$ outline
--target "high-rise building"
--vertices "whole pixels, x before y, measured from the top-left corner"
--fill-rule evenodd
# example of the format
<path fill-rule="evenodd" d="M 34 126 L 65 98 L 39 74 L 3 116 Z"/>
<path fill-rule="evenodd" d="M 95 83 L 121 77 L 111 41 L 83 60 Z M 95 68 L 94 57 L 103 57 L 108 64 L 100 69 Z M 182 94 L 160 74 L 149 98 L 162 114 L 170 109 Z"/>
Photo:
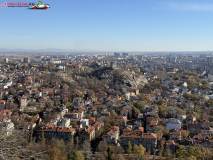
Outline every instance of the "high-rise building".
<path fill-rule="evenodd" d="M 129 56 L 128 55 L 128 53 L 124 53 L 123 51 L 122 55 L 123 53 L 123 57 Z"/>
<path fill-rule="evenodd" d="M 9 60 L 8 59 L 8 58 L 5 58 L 4 60 L 7 64 Z"/>
<path fill-rule="evenodd" d="M 24 59 L 24 63 L 30 63 L 30 57 L 25 57 Z"/>
<path fill-rule="evenodd" d="M 138 58 L 139 61 L 143 61 L 143 56 L 141 55 L 139 55 Z"/>
<path fill-rule="evenodd" d="M 122 55 L 120 53 L 116 53 L 115 51 L 114 56 L 119 57 Z"/>

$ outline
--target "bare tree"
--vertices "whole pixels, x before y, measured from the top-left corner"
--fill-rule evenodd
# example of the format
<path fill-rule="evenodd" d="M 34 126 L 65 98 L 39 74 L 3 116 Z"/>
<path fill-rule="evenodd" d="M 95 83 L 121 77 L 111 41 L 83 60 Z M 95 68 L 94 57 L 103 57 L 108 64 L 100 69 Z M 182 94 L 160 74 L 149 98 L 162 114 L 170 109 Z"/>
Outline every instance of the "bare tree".
<path fill-rule="evenodd" d="M 100 153 L 99 153 L 95 155 L 95 160 L 105 160 L 106 159 L 104 155 Z"/>
<path fill-rule="evenodd" d="M 176 107 L 173 107 L 169 106 L 168 108 L 168 112 L 171 116 L 173 119 L 176 115 Z"/>
<path fill-rule="evenodd" d="M 104 141 L 100 141 L 98 145 L 98 152 L 104 153 L 102 152 L 107 151 L 108 146 L 106 142 Z"/>
<path fill-rule="evenodd" d="M 82 147 L 85 157 L 87 157 L 89 151 L 90 153 L 91 150 L 91 145 L 89 141 L 87 140 L 85 140 L 82 146 Z"/>
<path fill-rule="evenodd" d="M 28 137 L 25 132 L 20 131 L 18 130 L 14 130 L 8 134 L 9 133 L 5 130 L 1 130 L 0 133 L 0 159 L 4 159 L 4 160 L 12 158 L 17 158 L 24 160 L 33 159 L 31 158 L 38 159 L 47 159 L 47 154 L 46 154 L 49 148 L 44 142 L 43 144 L 37 143 L 29 143 Z"/>

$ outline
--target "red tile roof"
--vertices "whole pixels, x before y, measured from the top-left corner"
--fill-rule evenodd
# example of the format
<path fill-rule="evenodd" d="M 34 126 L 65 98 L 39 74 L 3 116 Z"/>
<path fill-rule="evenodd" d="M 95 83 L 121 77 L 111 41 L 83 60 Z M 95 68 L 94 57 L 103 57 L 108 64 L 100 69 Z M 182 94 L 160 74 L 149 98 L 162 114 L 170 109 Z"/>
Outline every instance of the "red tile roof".
<path fill-rule="evenodd" d="M 143 133 L 143 134 L 142 138 L 151 139 L 157 139 L 157 134 L 153 133 Z"/>

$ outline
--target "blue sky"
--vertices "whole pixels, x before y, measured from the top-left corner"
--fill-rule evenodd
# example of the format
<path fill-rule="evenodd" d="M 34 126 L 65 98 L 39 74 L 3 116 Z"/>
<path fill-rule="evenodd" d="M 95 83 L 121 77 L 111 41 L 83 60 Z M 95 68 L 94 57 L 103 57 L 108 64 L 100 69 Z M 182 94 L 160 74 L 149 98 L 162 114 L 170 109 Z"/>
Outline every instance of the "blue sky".
<path fill-rule="evenodd" d="M 0 28 L 1 32 L 0 37 L 0 48 L 17 49 L 42 49 L 51 48 L 66 49 L 87 50 L 110 51 L 200 51 L 213 50 L 213 0 L 122 0 L 71 0 L 55 1 L 45 0 L 43 4 L 49 4 L 51 8 L 46 10 L 29 10 L 25 8 L 11 8 L 6 6 L 5 8 L 0 7 L 0 13 L 1 17 Z M 37 1 L 27 1 L 26 2 L 33 2 L 37 3 Z M 8 1 L 11 2 L 21 2 L 19 1 Z M 5 1 L 1 1 L 2 5 Z"/>

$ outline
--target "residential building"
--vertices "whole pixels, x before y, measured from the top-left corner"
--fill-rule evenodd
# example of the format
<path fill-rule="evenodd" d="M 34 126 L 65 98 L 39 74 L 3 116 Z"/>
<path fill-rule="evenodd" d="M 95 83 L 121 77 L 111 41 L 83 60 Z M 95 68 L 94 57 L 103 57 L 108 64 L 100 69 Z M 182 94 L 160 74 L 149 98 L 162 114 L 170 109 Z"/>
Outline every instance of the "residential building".
<path fill-rule="evenodd" d="M 166 123 L 166 127 L 170 130 L 175 129 L 180 130 L 181 128 L 181 124 L 180 120 L 173 118 L 169 118 L 171 119 L 167 119 Z"/>
<path fill-rule="evenodd" d="M 153 133 L 145 133 L 141 134 L 129 132 L 125 133 L 123 133 L 120 137 L 120 144 L 125 150 L 128 146 L 128 142 L 130 141 L 131 145 L 134 146 L 135 144 L 138 145 L 142 144 L 143 146 L 144 147 L 145 147 L 147 151 L 150 150 L 152 154 L 153 153 L 156 151 L 157 145 L 157 135 Z"/>

